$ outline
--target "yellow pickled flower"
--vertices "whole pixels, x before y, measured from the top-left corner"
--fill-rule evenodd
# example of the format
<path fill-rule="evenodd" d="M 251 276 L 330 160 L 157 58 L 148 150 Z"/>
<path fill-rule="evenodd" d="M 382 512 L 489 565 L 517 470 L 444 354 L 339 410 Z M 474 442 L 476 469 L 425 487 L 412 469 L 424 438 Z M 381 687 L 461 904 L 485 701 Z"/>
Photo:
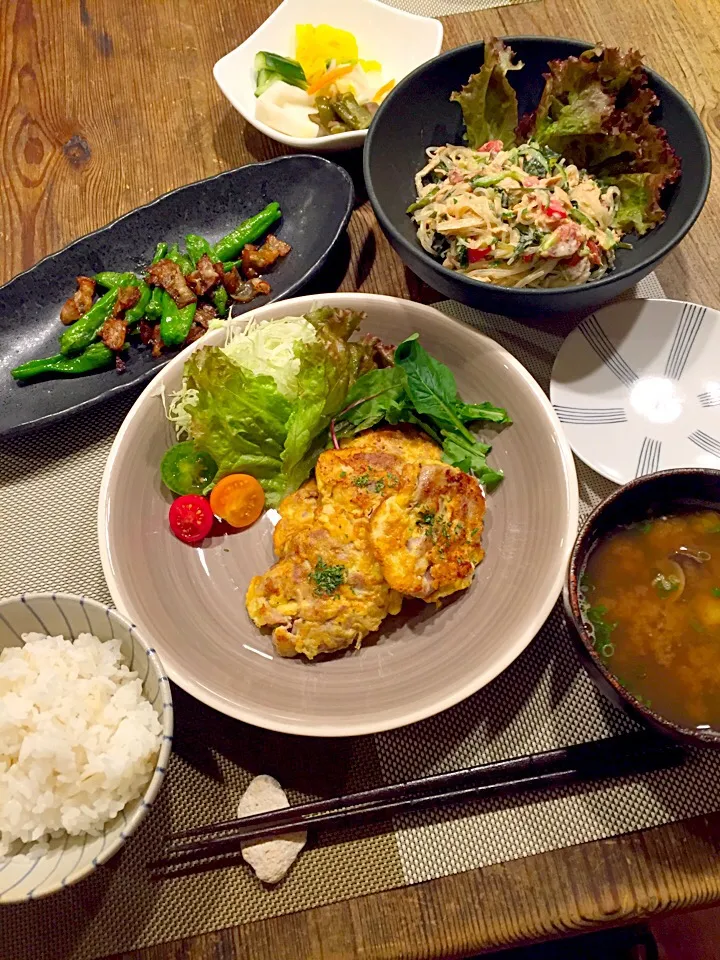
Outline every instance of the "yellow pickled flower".
<path fill-rule="evenodd" d="M 358 46 L 354 35 L 349 32 L 324 24 L 316 26 L 309 24 L 298 24 L 296 28 L 296 45 L 295 58 L 301 65 L 309 81 L 324 72 L 329 61 L 334 61 L 338 64 L 344 64 L 356 61 L 358 57 Z"/>

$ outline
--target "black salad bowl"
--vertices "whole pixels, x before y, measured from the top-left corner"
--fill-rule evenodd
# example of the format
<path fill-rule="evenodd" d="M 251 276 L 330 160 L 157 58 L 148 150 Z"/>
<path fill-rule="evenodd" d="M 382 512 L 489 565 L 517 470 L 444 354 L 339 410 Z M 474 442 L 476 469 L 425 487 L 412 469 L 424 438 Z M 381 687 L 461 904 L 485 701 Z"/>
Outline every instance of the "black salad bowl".
<path fill-rule="evenodd" d="M 582 662 L 599 690 L 634 720 L 657 730 L 676 740 L 700 746 L 704 745 L 720 748 L 720 730 L 691 728 L 680 726 L 652 710 L 623 686 L 596 651 L 581 609 L 581 578 L 589 556 L 598 541 L 620 526 L 698 507 L 720 508 L 720 470 L 689 468 L 669 470 L 636 479 L 622 487 L 597 507 L 580 531 L 571 554 L 563 595 L 566 616 Z"/>
<path fill-rule="evenodd" d="M 582 285 L 558 289 L 514 289 L 495 286 L 446 269 L 420 247 L 413 222 L 405 210 L 415 198 L 414 176 L 424 164 L 426 147 L 463 142 L 463 126 L 460 105 L 449 100 L 452 92 L 460 89 L 483 63 L 484 44 L 480 42 L 454 49 L 427 62 L 403 79 L 380 106 L 369 130 L 364 149 L 364 173 L 368 194 L 379 223 L 403 261 L 423 280 L 446 296 L 492 312 L 513 316 L 539 318 L 592 311 L 642 279 L 680 242 L 698 217 L 707 196 L 711 175 L 711 157 L 706 133 L 691 105 L 673 86 L 649 69 L 650 84 L 661 103 L 651 119 L 667 131 L 669 141 L 682 162 L 681 178 L 667 190 L 662 203 L 668 213 L 664 223 L 640 238 L 630 235 L 633 249 L 618 251 L 614 270 L 599 280 Z M 544 85 L 543 75 L 549 60 L 576 56 L 594 44 L 562 38 L 529 36 L 503 38 L 525 67 L 507 74 L 518 95 L 520 117 L 537 107 Z"/>

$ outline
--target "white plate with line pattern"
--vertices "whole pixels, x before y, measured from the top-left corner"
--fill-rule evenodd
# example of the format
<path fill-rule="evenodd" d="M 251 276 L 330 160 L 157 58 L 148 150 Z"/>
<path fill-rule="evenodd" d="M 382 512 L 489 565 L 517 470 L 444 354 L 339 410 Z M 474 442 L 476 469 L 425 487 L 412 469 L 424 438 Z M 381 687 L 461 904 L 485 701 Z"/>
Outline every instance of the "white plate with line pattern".
<path fill-rule="evenodd" d="M 553 366 L 550 388 L 551 401 L 575 454 L 594 470 L 620 485 L 638 476 L 676 467 L 720 467 L 720 314 L 713 309 L 693 303 L 661 299 L 624 301 L 604 308 L 586 318 L 564 341 Z"/>

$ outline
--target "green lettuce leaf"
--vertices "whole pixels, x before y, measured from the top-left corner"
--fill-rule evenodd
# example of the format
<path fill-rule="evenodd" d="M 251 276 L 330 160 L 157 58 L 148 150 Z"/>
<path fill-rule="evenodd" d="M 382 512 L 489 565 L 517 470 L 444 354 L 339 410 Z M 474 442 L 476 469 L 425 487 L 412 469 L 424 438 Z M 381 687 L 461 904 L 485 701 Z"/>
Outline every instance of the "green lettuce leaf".
<path fill-rule="evenodd" d="M 279 503 L 285 488 L 282 459 L 292 405 L 279 391 L 273 378 L 249 373 L 232 361 L 220 347 L 207 347 L 194 352 L 185 364 L 185 376 L 189 389 L 197 390 L 197 400 L 191 410 L 190 434 L 197 448 L 211 455 L 218 466 L 217 479 L 234 472 L 248 473 L 257 478 L 263 486 L 269 505 Z"/>
<path fill-rule="evenodd" d="M 307 315 L 307 319 L 316 327 L 317 339 L 315 343 L 299 345 L 297 355 L 301 362 L 298 378 L 298 396 L 288 423 L 287 436 L 282 454 L 282 463 L 288 492 L 296 489 L 307 477 L 328 441 L 327 431 L 331 421 L 346 405 L 349 391 L 360 375 L 372 364 L 370 346 L 361 342 L 348 342 L 360 323 L 364 315 L 345 310 L 322 308 Z"/>
<path fill-rule="evenodd" d="M 665 218 L 665 213 L 660 205 L 659 199 L 663 183 L 662 175 L 647 173 L 637 173 L 635 174 L 626 174 L 613 178 L 606 178 L 605 182 L 620 188 L 620 200 L 615 217 L 615 223 L 624 233 L 633 231 L 642 236 Z"/>
<path fill-rule="evenodd" d="M 523 118 L 518 127 L 518 137 L 554 151 L 572 163 L 609 183 L 620 186 L 622 197 L 615 224 L 625 231 L 636 229 L 641 235 L 665 218 L 660 203 L 661 190 L 680 175 L 680 162 L 668 142 L 665 131 L 651 122 L 650 118 L 659 101 L 651 89 L 639 53 L 597 47 L 576 57 L 550 62 L 542 97 L 535 112 Z"/>
<path fill-rule="evenodd" d="M 451 95 L 451 100 L 460 103 L 466 128 L 466 139 L 470 147 L 477 148 L 492 140 L 500 140 L 506 148 L 515 145 L 515 131 L 518 121 L 518 106 L 517 97 L 506 76 L 508 70 L 521 69 L 523 63 L 513 64 L 514 52 L 497 38 L 492 38 L 484 44 L 484 63 L 480 71 L 469 78 L 468 82 L 461 90 Z"/>
<path fill-rule="evenodd" d="M 347 394 L 360 375 L 373 366 L 372 346 L 368 343 L 347 341 L 363 319 L 361 314 L 327 308 L 307 315 L 307 320 L 315 326 L 316 338 L 311 342 L 298 341 L 294 349 L 299 368 L 295 378 L 296 394 L 291 399 L 284 395 L 274 377 L 253 372 L 243 367 L 221 347 L 204 347 L 192 354 L 185 366 L 185 394 L 193 399 L 184 402 L 189 422 L 186 429 L 198 449 L 209 453 L 218 465 L 216 480 L 230 473 L 243 472 L 256 477 L 264 488 L 268 506 L 276 506 L 285 495 L 298 488 L 310 473 L 318 456 L 328 444 L 328 427 L 332 419 L 345 405 Z"/>

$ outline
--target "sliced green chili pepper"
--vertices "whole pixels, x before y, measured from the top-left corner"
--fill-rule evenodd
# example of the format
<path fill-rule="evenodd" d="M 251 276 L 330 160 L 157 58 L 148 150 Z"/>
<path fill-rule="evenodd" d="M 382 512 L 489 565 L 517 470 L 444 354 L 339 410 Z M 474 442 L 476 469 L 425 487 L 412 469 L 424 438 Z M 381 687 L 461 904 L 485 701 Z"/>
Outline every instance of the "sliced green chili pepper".
<path fill-rule="evenodd" d="M 65 355 L 78 353 L 94 341 L 96 333 L 111 314 L 118 295 L 119 286 L 137 286 L 140 282 L 134 274 L 129 273 L 121 275 L 121 284 L 111 289 L 95 302 L 88 312 L 65 330 L 60 339 L 60 352 Z"/>
<path fill-rule="evenodd" d="M 185 237 L 185 244 L 189 256 L 195 266 L 202 256 L 206 254 L 212 258 L 212 248 L 206 239 L 198 235 L 190 234 Z"/>
<path fill-rule="evenodd" d="M 130 324 L 137 322 L 144 316 L 151 297 L 151 290 L 147 283 L 141 280 L 137 283 L 140 290 L 140 298 L 136 304 L 125 312 L 125 320 Z"/>
<path fill-rule="evenodd" d="M 229 295 L 223 286 L 218 286 L 213 293 L 212 296 L 213 303 L 218 314 L 218 316 L 223 317 L 226 315 L 228 309 Z"/>
<path fill-rule="evenodd" d="M 332 101 L 333 109 L 338 115 L 340 119 L 352 129 L 357 130 L 368 129 L 372 120 L 372 115 L 366 107 L 359 104 L 353 94 L 348 92 L 337 98 Z"/>
<path fill-rule="evenodd" d="M 203 494 L 208 485 L 212 482 L 218 470 L 216 462 L 209 454 L 197 450 L 192 440 L 176 444 L 167 450 L 161 462 L 161 477 L 164 484 L 174 493 L 179 495 L 196 494 Z"/>
<path fill-rule="evenodd" d="M 168 249 L 168 244 L 165 242 L 158 242 L 152 261 L 152 264 L 155 264 L 166 257 Z"/>
<path fill-rule="evenodd" d="M 181 252 L 177 243 L 173 243 L 167 253 L 166 258 L 177 264 L 180 268 L 183 274 L 186 275 L 192 272 L 194 268 L 194 265 L 189 257 Z"/>
<path fill-rule="evenodd" d="M 59 354 L 55 356 L 30 361 L 15 368 L 11 372 L 12 377 L 19 381 L 25 381 L 41 375 L 79 375 L 111 366 L 114 362 L 116 354 L 101 342 L 97 340 L 77 356 L 69 357 Z"/>
<path fill-rule="evenodd" d="M 274 222 L 281 218 L 281 211 L 278 202 L 271 202 L 259 213 L 245 221 L 224 237 L 214 246 L 214 260 L 227 261 L 234 259 L 246 243 L 252 243 L 264 234 Z"/>
<path fill-rule="evenodd" d="M 183 344 L 191 328 L 198 303 L 193 302 L 180 309 L 168 292 L 164 290 L 162 298 L 162 314 L 160 322 L 160 331 L 162 342 L 168 346 L 178 346 Z"/>
<path fill-rule="evenodd" d="M 439 186 L 435 186 L 423 197 L 413 203 L 407 208 L 406 213 L 411 214 L 417 210 L 430 204 L 439 191 Z"/>

